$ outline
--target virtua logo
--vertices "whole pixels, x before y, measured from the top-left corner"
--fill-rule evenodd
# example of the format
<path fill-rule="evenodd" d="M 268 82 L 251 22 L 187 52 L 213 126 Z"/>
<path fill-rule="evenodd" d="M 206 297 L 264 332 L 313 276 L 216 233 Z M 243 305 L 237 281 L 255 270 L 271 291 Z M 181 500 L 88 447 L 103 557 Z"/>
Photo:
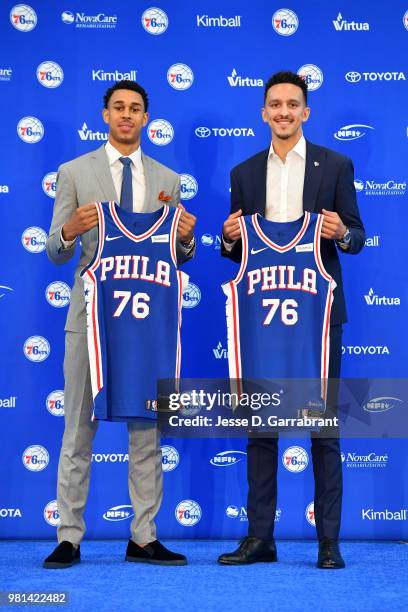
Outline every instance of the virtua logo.
<path fill-rule="evenodd" d="M 408 516 L 407 509 L 403 509 L 396 511 L 391 511 L 387 509 L 380 511 L 376 511 L 371 508 L 369 509 L 362 509 L 362 519 L 374 521 L 379 520 L 384 520 L 388 521 L 392 520 L 399 521 L 404 521 L 408 520 Z"/>
<path fill-rule="evenodd" d="M 207 15 L 197 15 L 196 18 L 198 27 L 202 26 L 205 27 L 241 27 L 241 16 L 237 15 L 233 17 L 225 17 L 221 15 L 218 17 L 210 17 L 206 14 Z"/>
<path fill-rule="evenodd" d="M 22 516 L 21 510 L 18 508 L 0 508 L 0 518 L 21 518 Z"/>
<path fill-rule="evenodd" d="M 9 186 L 5 185 L 0 185 L 0 193 L 7 193 L 8 195 L 9 191 Z"/>
<path fill-rule="evenodd" d="M 231 87 L 263 87 L 264 83 L 262 79 L 259 79 L 239 76 L 235 68 L 232 71 L 231 76 L 228 76 L 227 79 Z"/>
<path fill-rule="evenodd" d="M 219 342 L 216 348 L 213 349 L 213 352 L 216 359 L 227 359 L 228 357 L 228 353 L 227 349 L 223 347 L 220 341 Z"/>
<path fill-rule="evenodd" d="M 337 17 L 333 22 L 334 27 L 338 31 L 368 31 L 370 28 L 369 23 L 365 22 L 353 22 L 355 21 L 349 22 L 344 19 L 340 12 Z"/>
<path fill-rule="evenodd" d="M 95 132 L 89 129 L 86 123 L 84 122 L 81 129 L 77 131 L 82 141 L 93 141 L 95 140 L 100 141 L 108 141 L 108 133 L 100 132 L 99 131 Z"/>
<path fill-rule="evenodd" d="M 128 72 L 120 72 L 116 70 L 112 72 L 106 72 L 102 69 L 92 69 L 92 80 L 95 81 L 115 81 L 113 82 L 124 80 L 128 80 L 137 81 L 137 70 L 131 70 Z"/>
<path fill-rule="evenodd" d="M 355 346 L 349 345 L 347 346 L 342 346 L 342 355 L 346 354 L 353 355 L 385 355 L 383 354 L 389 355 L 390 353 L 388 346 Z"/>
<path fill-rule="evenodd" d="M 371 287 L 368 294 L 364 295 L 365 300 L 367 305 L 372 306 L 400 306 L 400 298 L 396 297 L 392 297 L 380 296 L 374 293 L 374 291 Z"/>

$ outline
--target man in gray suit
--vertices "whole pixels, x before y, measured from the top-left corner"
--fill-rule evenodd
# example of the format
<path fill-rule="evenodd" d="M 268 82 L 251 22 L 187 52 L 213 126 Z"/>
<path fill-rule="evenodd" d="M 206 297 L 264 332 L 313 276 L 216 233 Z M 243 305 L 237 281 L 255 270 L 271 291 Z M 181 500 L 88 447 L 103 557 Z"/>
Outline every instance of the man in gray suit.
<path fill-rule="evenodd" d="M 86 335 L 86 319 L 82 280 L 78 274 L 94 255 L 97 242 L 97 212 L 94 201 L 122 201 L 125 191 L 133 212 L 152 212 L 160 208 L 165 200 L 169 205 L 180 206 L 180 180 L 177 174 L 141 152 L 140 143 L 141 131 L 148 121 L 148 99 L 145 90 L 134 81 L 120 81 L 108 90 L 104 98 L 103 118 L 109 127 L 109 138 L 107 144 L 60 166 L 59 170 L 54 210 L 47 246 L 48 258 L 58 265 L 68 262 L 74 254 L 79 235 L 81 239 L 81 257 L 75 273 L 75 281 L 65 329 L 66 337 L 64 366 L 65 386 L 65 428 L 58 470 L 58 505 L 61 521 L 58 530 L 58 545 L 43 565 L 47 568 L 67 568 L 80 561 L 80 543 L 85 531 L 83 516 L 88 492 L 92 445 L 98 421 L 91 421 L 92 397 Z M 157 540 L 154 519 L 160 506 L 162 495 L 162 471 L 159 433 L 155 424 L 138 422 L 129 424 L 129 492 L 135 515 L 131 525 L 131 534 L 126 553 L 125 560 L 170 565 L 186 565 L 186 556 L 169 551 Z M 192 257 L 195 249 L 194 229 L 196 218 L 183 209 L 178 226 L 177 257 L 179 265 Z M 125 170 L 127 175 L 125 188 Z"/>

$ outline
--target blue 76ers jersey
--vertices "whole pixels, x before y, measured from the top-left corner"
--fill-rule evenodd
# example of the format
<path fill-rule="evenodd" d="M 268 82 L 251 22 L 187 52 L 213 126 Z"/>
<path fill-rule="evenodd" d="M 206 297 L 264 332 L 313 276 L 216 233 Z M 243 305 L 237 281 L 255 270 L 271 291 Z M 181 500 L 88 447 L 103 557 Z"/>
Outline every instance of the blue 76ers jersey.
<path fill-rule="evenodd" d="M 135 418 L 156 418 L 157 413 L 146 408 L 152 407 L 157 396 L 157 380 L 180 378 L 180 330 L 183 287 L 189 277 L 177 270 L 176 247 L 176 233 L 181 210 L 165 206 L 154 213 L 131 213 L 123 210 L 114 202 L 105 203 L 97 202 L 99 235 L 94 259 L 80 272 L 83 278 L 87 313 L 87 335 L 94 408 L 93 419 L 117 420 Z"/>
<path fill-rule="evenodd" d="M 239 219 L 242 239 L 242 259 L 238 274 L 234 280 L 222 286 L 227 298 L 226 308 L 227 312 L 229 370 L 231 379 L 252 378 L 301 378 L 328 379 L 330 314 L 333 297 L 334 281 L 324 268 L 320 253 L 320 244 L 323 216 L 306 212 L 298 221 L 280 223 L 269 221 L 257 214 Z"/>

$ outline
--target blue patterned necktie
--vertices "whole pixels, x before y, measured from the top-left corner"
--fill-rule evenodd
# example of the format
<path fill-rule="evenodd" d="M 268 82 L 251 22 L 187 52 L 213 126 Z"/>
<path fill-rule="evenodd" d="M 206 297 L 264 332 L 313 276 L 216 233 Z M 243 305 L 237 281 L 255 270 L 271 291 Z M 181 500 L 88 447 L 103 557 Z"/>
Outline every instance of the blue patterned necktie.
<path fill-rule="evenodd" d="M 132 175 L 131 166 L 132 160 L 128 157 L 121 157 L 119 159 L 123 166 L 122 189 L 121 187 L 120 205 L 123 209 L 129 212 L 133 212 L 133 202 L 132 179 Z"/>

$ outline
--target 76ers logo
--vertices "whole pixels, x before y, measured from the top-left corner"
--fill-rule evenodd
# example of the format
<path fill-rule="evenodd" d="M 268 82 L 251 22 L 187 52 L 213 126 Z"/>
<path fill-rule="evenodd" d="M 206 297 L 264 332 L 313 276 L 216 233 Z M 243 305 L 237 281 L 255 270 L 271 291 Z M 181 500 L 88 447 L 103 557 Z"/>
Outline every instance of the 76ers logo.
<path fill-rule="evenodd" d="M 47 396 L 46 403 L 47 410 L 54 416 L 60 417 L 64 415 L 64 392 L 61 390 L 54 390 Z"/>
<path fill-rule="evenodd" d="M 43 251 L 46 247 L 47 233 L 42 228 L 38 227 L 28 227 L 23 233 L 21 238 L 22 244 L 26 250 L 32 253 L 39 253 Z"/>
<path fill-rule="evenodd" d="M 175 511 L 175 515 L 177 520 L 181 525 L 186 526 L 194 526 L 200 521 L 202 513 L 200 505 L 196 501 L 192 500 L 184 500 L 178 504 Z"/>
<path fill-rule="evenodd" d="M 44 518 L 47 523 L 52 526 L 58 526 L 60 523 L 60 516 L 56 500 L 52 500 L 54 501 L 49 502 L 44 509 Z"/>
<path fill-rule="evenodd" d="M 45 296 L 48 303 L 53 307 L 60 308 L 68 305 L 70 301 L 71 292 L 69 286 L 64 282 L 60 281 L 56 281 L 48 285 L 45 292 Z"/>
<path fill-rule="evenodd" d="M 44 193 L 48 196 L 55 199 L 56 191 L 57 172 L 52 172 L 45 175 L 42 181 L 42 186 Z"/>
<path fill-rule="evenodd" d="M 311 502 L 307 507 L 305 513 L 306 518 L 310 525 L 314 526 L 315 527 L 316 526 L 315 519 L 314 506 L 314 502 Z"/>
<path fill-rule="evenodd" d="M 141 20 L 143 28 L 150 34 L 155 35 L 159 35 L 165 32 L 168 26 L 168 18 L 166 13 L 161 9 L 154 7 L 144 10 Z"/>
<path fill-rule="evenodd" d="M 164 146 L 170 143 L 174 136 L 174 131 L 172 125 L 167 121 L 163 119 L 152 120 L 147 129 L 147 133 L 150 140 L 153 144 L 160 146 Z"/>
<path fill-rule="evenodd" d="M 49 462 L 49 454 L 46 448 L 40 445 L 35 445 L 27 448 L 24 452 L 22 458 L 23 463 L 26 468 L 31 471 L 40 471 L 46 468 Z"/>
<path fill-rule="evenodd" d="M 24 353 L 27 359 L 33 362 L 39 362 L 43 361 L 49 357 L 50 351 L 50 345 L 47 339 L 41 336 L 31 336 L 25 341 L 24 346 Z"/>

